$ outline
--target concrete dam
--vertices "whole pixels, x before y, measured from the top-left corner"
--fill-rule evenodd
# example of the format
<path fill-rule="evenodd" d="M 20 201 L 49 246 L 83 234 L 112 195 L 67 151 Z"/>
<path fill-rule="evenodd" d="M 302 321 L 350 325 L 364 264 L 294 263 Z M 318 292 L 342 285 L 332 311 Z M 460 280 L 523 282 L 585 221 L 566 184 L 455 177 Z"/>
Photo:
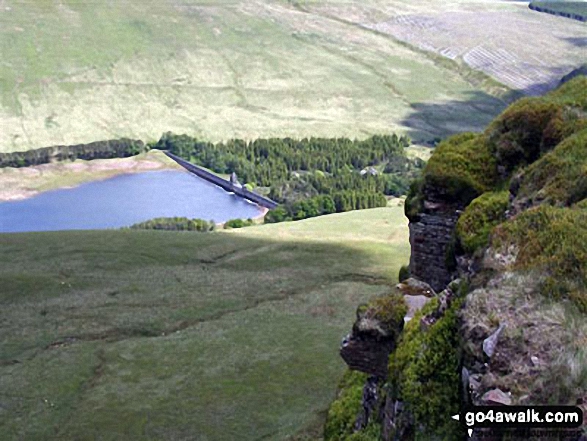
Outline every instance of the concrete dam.
<path fill-rule="evenodd" d="M 193 164 L 166 150 L 165 154 L 187 170 L 192 173 L 226 190 L 268 209 L 272 209 L 278 206 L 278 203 L 270 199 L 253 192 L 242 186 L 228 180 L 223 179 L 203 168 Z"/>

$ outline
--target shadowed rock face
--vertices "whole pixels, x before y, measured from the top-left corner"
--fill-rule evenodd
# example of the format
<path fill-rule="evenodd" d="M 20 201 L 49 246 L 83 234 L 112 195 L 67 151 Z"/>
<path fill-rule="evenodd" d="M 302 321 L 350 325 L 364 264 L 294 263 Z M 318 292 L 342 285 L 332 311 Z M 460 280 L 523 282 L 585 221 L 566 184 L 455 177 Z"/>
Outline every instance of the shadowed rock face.
<path fill-rule="evenodd" d="M 353 332 L 343 340 L 340 351 L 341 356 L 350 369 L 356 370 L 362 372 L 381 378 L 387 378 L 387 370 L 388 359 L 395 346 L 394 338 L 377 335 L 372 333 L 364 332 L 357 333 Z"/>
<path fill-rule="evenodd" d="M 404 325 L 404 318 L 407 308 L 401 296 L 396 296 L 394 301 L 399 303 L 392 302 L 384 306 L 375 301 L 357 310 L 357 318 L 352 328 L 352 332 L 343 339 L 340 350 L 341 356 L 350 369 L 363 372 L 382 380 L 387 378 L 388 372 L 388 359 L 391 352 L 395 349 L 397 339 Z M 393 295 L 387 299 L 394 299 Z M 381 310 L 387 308 L 386 312 Z"/>
<path fill-rule="evenodd" d="M 436 203 L 428 205 L 425 213 L 420 214 L 418 222 L 410 222 L 409 226 L 411 250 L 410 271 L 414 277 L 428 283 L 435 291 L 440 291 L 455 277 L 446 264 L 448 248 L 452 240 L 453 232 L 460 213 L 454 205 Z"/>

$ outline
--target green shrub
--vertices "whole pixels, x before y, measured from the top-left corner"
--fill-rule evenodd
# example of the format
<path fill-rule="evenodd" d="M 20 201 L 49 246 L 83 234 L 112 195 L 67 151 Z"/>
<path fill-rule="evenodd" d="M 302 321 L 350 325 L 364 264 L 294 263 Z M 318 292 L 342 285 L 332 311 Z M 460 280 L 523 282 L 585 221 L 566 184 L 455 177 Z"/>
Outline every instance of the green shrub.
<path fill-rule="evenodd" d="M 422 426 L 425 433 L 443 437 L 448 440 L 458 439 L 458 424 L 453 423 L 450 416 L 459 411 L 459 371 L 460 349 L 458 312 L 461 301 L 455 300 L 442 318 L 425 331 L 420 328 L 420 320 L 422 316 L 434 310 L 438 305 L 438 299 L 433 299 L 408 323 L 400 339 L 398 347 L 390 356 L 389 371 L 390 385 L 395 396 L 407 403 L 408 409 L 412 412 L 416 426 Z"/>
<path fill-rule="evenodd" d="M 472 254 L 477 250 L 487 246 L 489 242 L 489 236 L 493 228 L 498 224 L 505 220 L 505 213 L 508 207 L 509 201 L 509 191 L 503 191 L 501 192 L 488 192 L 473 200 L 465 210 L 458 220 L 456 228 L 457 235 L 463 248 L 467 253 Z"/>
<path fill-rule="evenodd" d="M 467 133 L 452 137 L 439 144 L 432 156 L 428 162 L 423 174 L 424 182 L 422 191 L 426 194 L 433 192 L 444 200 L 459 202 L 462 205 L 466 205 L 475 198 L 495 186 L 497 181 L 497 171 L 495 159 L 486 141 L 483 136 Z"/>
<path fill-rule="evenodd" d="M 583 110 L 587 110 L 587 76 L 579 76 L 567 82 L 555 90 L 546 95 L 546 98 L 554 102 L 562 104 L 580 108 Z"/>
<path fill-rule="evenodd" d="M 378 321 L 386 332 L 396 340 L 402 330 L 404 323 L 404 318 L 408 311 L 408 307 L 402 294 L 395 293 L 390 294 L 374 298 L 366 305 L 361 305 L 357 311 L 357 315 L 363 317 L 370 318 Z"/>
<path fill-rule="evenodd" d="M 234 219 L 226 221 L 223 228 L 225 229 L 240 228 L 250 226 L 254 224 L 253 220 L 249 218 L 249 219 L 245 220 L 241 219 Z"/>
<path fill-rule="evenodd" d="M 347 370 L 342 379 L 339 386 L 339 390 L 337 398 L 332 402 L 328 411 L 327 419 L 325 424 L 324 437 L 325 441 L 346 441 L 352 435 L 355 422 L 361 408 L 361 404 L 363 387 L 367 379 L 367 374 L 362 373 L 355 371 Z"/>
<path fill-rule="evenodd" d="M 563 119 L 564 109 L 562 104 L 551 102 L 544 98 L 523 98 L 508 107 L 488 128 L 486 132 L 491 150 L 495 155 L 499 166 L 503 167 L 506 173 L 510 173 L 519 167 L 532 163 L 544 152 L 552 148 L 562 140 L 563 135 L 561 131 L 556 129 Z"/>
<path fill-rule="evenodd" d="M 370 422 L 367 427 L 362 430 L 351 435 L 344 440 L 349 441 L 379 441 L 381 438 L 381 430 L 382 428 L 380 424 L 374 422 Z"/>
<path fill-rule="evenodd" d="M 400 282 L 401 282 L 409 278 L 410 276 L 410 272 L 409 265 L 402 265 L 399 271 L 398 280 Z"/>
<path fill-rule="evenodd" d="M 492 245 L 498 249 L 506 249 L 513 244 L 518 250 L 514 267 L 521 270 L 538 269 L 544 276 L 541 291 L 545 295 L 555 299 L 570 298 L 582 312 L 587 312 L 587 210 L 581 206 L 573 208 L 560 208 L 543 205 L 524 212 L 512 219 L 499 225 L 494 231 Z"/>
<path fill-rule="evenodd" d="M 423 192 L 423 179 L 415 179 L 410 185 L 409 191 L 405 203 L 404 208 L 404 212 L 407 218 L 412 222 L 417 222 L 419 213 L 423 211 L 423 199 L 424 201 Z"/>
<path fill-rule="evenodd" d="M 553 205 L 568 206 L 587 197 L 587 128 L 577 134 L 566 139 L 553 150 L 528 167 L 524 172 L 520 180 L 520 186 L 518 192 L 518 196 L 529 198 L 538 202 L 545 202 Z"/>
<path fill-rule="evenodd" d="M 183 217 L 173 217 L 171 218 L 157 218 L 147 221 L 135 224 L 129 228 L 134 229 L 161 230 L 174 231 L 191 231 L 206 232 L 213 231 L 216 227 L 214 220 L 207 221 L 200 219 L 190 219 Z"/>

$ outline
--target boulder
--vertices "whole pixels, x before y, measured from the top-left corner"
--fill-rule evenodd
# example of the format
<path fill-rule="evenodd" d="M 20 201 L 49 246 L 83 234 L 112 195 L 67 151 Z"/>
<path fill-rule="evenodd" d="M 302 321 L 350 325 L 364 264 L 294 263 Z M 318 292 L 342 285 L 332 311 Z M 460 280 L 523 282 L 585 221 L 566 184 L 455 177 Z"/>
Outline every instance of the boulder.
<path fill-rule="evenodd" d="M 485 393 L 482 397 L 482 401 L 487 405 L 504 405 L 506 406 L 511 405 L 512 401 L 510 394 L 504 392 L 497 388 L 489 391 Z"/>

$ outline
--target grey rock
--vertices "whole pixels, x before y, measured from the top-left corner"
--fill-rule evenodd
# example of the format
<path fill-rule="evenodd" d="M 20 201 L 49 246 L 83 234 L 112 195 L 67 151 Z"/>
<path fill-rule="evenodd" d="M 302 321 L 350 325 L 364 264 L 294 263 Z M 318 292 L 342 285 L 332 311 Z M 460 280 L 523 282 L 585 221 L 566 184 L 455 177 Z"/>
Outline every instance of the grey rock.
<path fill-rule="evenodd" d="M 500 324 L 499 328 L 490 336 L 483 341 L 483 350 L 486 355 L 491 358 L 495 352 L 499 337 L 501 333 L 505 327 L 505 324 Z"/>
<path fill-rule="evenodd" d="M 370 376 L 367 380 L 363 388 L 362 401 L 361 400 L 362 408 L 355 422 L 354 429 L 357 431 L 364 429 L 374 417 L 377 417 L 379 409 L 379 385 L 380 381 L 378 377 L 374 376 Z"/>
<path fill-rule="evenodd" d="M 482 397 L 482 401 L 489 405 L 511 405 L 512 400 L 510 394 L 504 392 L 497 388 L 489 391 L 485 393 Z"/>

